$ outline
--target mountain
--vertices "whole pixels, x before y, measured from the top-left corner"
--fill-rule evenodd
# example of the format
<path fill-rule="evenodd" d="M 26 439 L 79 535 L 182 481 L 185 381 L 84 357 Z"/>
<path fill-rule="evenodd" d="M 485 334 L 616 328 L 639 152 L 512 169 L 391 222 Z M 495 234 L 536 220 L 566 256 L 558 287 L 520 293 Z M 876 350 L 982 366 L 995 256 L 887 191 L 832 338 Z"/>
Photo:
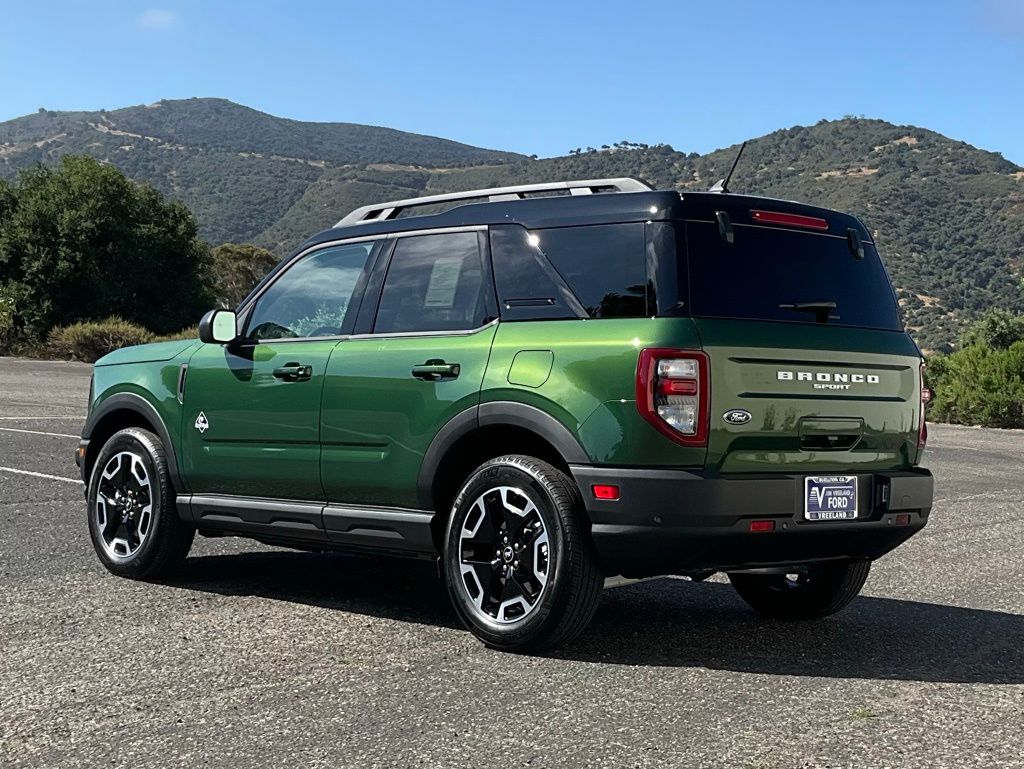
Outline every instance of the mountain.
<path fill-rule="evenodd" d="M 705 189 L 725 175 L 739 147 L 733 146 L 704 155 L 680 153 L 666 144 L 651 147 L 628 143 L 541 160 L 388 129 L 350 124 L 306 123 L 278 118 L 220 99 L 191 99 L 105 112 L 42 112 L 0 124 L 0 178 L 38 162 L 48 163 L 68 152 L 84 152 L 117 165 L 133 178 L 146 181 L 190 205 L 210 242 L 252 241 L 284 254 L 311 233 L 332 225 L 346 212 L 368 202 L 479 187 L 572 178 L 638 176 L 662 188 Z M 784 129 L 750 141 L 729 187 L 735 191 L 793 199 L 854 212 L 872 229 L 891 273 L 910 326 L 924 348 L 948 348 L 964 323 L 994 305 L 1024 311 L 1024 170 L 1001 157 L 925 129 L 858 117 Z"/>
<path fill-rule="evenodd" d="M 195 212 L 204 237 L 214 242 L 251 240 L 284 214 L 327 171 L 380 163 L 416 164 L 430 169 L 509 162 L 525 159 L 519 154 L 481 149 L 445 139 L 414 134 L 387 128 L 344 123 L 310 123 L 279 118 L 221 99 L 188 99 L 96 112 L 53 112 L 44 110 L 0 124 L 0 178 L 37 163 L 51 163 L 65 153 L 84 153 L 115 164 L 131 178 L 149 182 L 166 194 L 183 201 Z"/>

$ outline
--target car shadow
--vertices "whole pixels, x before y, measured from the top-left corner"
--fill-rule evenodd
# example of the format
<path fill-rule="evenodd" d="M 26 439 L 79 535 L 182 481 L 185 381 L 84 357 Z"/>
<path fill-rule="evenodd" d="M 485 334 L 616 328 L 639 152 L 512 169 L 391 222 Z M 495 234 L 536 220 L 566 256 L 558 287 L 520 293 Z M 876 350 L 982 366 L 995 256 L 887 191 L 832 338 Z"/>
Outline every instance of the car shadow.
<path fill-rule="evenodd" d="M 793 623 L 764 620 L 752 613 L 727 584 L 709 582 L 696 584 L 672 579 L 659 579 L 607 590 L 591 626 L 575 643 L 542 656 L 590 663 L 699 668 L 762 674 L 958 683 L 1024 684 L 1024 615 L 862 595 L 840 614 L 816 622 Z M 189 558 L 182 574 L 163 584 L 210 593 L 255 596 L 334 609 L 338 611 L 460 629 L 433 562 L 362 557 L 330 553 L 314 554 L 273 551 Z"/>

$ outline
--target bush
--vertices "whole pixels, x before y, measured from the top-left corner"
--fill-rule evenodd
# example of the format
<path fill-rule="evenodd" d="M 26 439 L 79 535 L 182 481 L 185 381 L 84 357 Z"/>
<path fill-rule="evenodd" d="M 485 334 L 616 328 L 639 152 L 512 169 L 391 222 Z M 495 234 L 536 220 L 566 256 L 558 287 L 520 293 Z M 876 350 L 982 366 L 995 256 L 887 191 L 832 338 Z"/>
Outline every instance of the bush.
<path fill-rule="evenodd" d="M 983 343 L 976 343 L 948 356 L 932 358 L 928 361 L 927 378 L 936 393 L 931 405 L 929 419 L 954 423 L 1006 428 L 1024 428 L 1024 341 L 1017 341 L 1005 349 L 997 349 Z"/>
<path fill-rule="evenodd" d="M 199 335 L 198 326 L 193 326 L 177 332 L 154 337 L 152 341 L 157 342 L 188 340 L 199 340 Z"/>
<path fill-rule="evenodd" d="M 995 308 L 987 312 L 977 321 L 972 324 L 961 336 L 962 346 L 983 345 L 998 349 L 1006 349 L 1016 342 L 1024 340 L 1024 314 L 1014 313 L 1002 308 Z"/>
<path fill-rule="evenodd" d="M 17 336 L 17 330 L 15 324 L 15 317 L 14 304 L 0 293 L 0 355 L 8 354 L 12 349 L 15 343 Z"/>
<path fill-rule="evenodd" d="M 83 322 L 52 329 L 48 336 L 47 343 L 48 352 L 54 357 L 78 360 L 91 363 L 110 352 L 123 347 L 147 343 L 154 340 L 154 335 L 144 328 L 116 316 L 97 322 Z"/>

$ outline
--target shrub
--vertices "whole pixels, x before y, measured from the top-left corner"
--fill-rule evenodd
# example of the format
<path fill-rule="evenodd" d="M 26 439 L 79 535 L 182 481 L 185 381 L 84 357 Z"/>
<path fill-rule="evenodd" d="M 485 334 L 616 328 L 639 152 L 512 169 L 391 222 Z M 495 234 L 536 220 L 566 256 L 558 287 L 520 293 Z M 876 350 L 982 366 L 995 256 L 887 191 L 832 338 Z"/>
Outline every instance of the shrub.
<path fill-rule="evenodd" d="M 52 329 L 48 336 L 47 343 L 48 352 L 54 357 L 78 360 L 91 363 L 110 352 L 123 347 L 147 343 L 154 340 L 153 334 L 144 328 L 116 316 L 97 322 L 82 322 Z"/>
<path fill-rule="evenodd" d="M 151 340 L 157 342 L 188 340 L 199 340 L 199 334 L 198 326 L 192 326 L 173 333 L 162 335 L 158 335 Z"/>
<path fill-rule="evenodd" d="M 16 339 L 17 334 L 17 330 L 15 326 L 15 315 L 13 302 L 6 299 L 0 292 L 0 355 L 6 354 L 11 351 Z"/>
<path fill-rule="evenodd" d="M 930 409 L 930 418 L 939 421 L 1003 428 L 1024 428 L 1024 341 L 1017 341 L 1005 349 L 997 349 L 983 343 L 976 343 L 950 355 L 929 359 L 927 372 L 928 380 L 936 393 Z"/>
<path fill-rule="evenodd" d="M 961 336 L 961 342 L 963 346 L 979 345 L 986 345 L 993 348 L 1006 349 L 1016 342 L 1024 340 L 1024 314 L 1014 313 L 1002 308 L 995 308 L 985 313 L 982 317 L 971 325 Z"/>

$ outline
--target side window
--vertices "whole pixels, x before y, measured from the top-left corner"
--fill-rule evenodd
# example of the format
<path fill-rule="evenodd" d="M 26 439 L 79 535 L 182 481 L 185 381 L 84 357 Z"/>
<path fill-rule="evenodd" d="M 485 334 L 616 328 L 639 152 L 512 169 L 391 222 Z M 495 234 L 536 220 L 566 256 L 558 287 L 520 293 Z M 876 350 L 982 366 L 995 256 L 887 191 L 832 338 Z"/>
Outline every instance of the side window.
<path fill-rule="evenodd" d="M 367 242 L 326 248 L 304 257 L 285 271 L 258 299 L 247 325 L 247 337 L 253 339 L 308 338 L 339 335 L 346 332 L 354 317 L 350 310 L 356 289 L 374 243 Z"/>
<path fill-rule="evenodd" d="M 476 231 L 406 237 L 397 240 L 384 282 L 374 328 L 374 333 L 388 333 L 467 330 L 483 325 L 486 313 L 483 291 L 482 260 Z"/>
<path fill-rule="evenodd" d="M 572 290 L 592 318 L 641 317 L 647 315 L 647 278 L 644 225 L 640 223 L 627 223 L 534 230 L 532 234 L 538 247 Z"/>
<path fill-rule="evenodd" d="M 520 225 L 498 225 L 490 227 L 490 244 L 496 286 L 503 320 L 573 319 L 587 314 L 585 310 L 538 248 L 539 238 Z"/>

